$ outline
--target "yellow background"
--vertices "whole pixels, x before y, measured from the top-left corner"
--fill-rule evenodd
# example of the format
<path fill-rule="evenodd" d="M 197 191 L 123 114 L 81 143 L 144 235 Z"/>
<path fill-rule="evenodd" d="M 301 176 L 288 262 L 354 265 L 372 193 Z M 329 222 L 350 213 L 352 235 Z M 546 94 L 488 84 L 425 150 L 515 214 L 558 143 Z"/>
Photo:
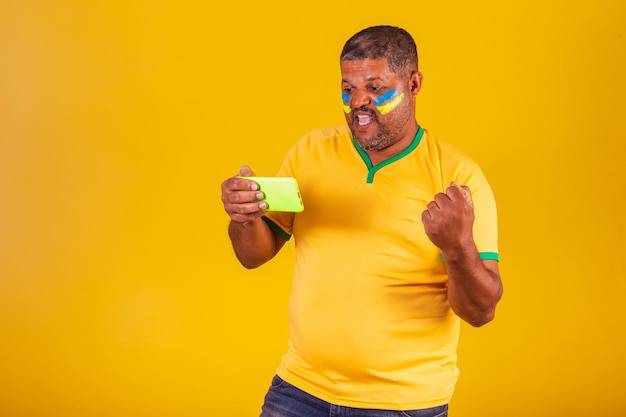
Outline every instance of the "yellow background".
<path fill-rule="evenodd" d="M 246 271 L 235 261 L 225 231 L 227 220 L 220 201 L 220 183 L 246 162 L 260 175 L 274 175 L 285 151 L 308 129 L 342 123 L 338 55 L 344 41 L 357 30 L 374 23 L 405 26 L 417 39 L 425 82 L 418 100 L 418 120 L 441 138 L 472 154 L 490 179 L 499 207 L 501 266 L 506 291 L 495 322 L 479 330 L 463 326 L 460 353 L 461 377 L 450 409 L 453 416 L 625 415 L 626 192 L 626 5 L 620 0 L 430 1 L 291 2 L 276 6 L 271 2 L 63 1 L 0 1 L 0 417 L 102 416 L 258 416 L 263 395 L 286 344 L 286 309 L 294 247 L 288 245 L 275 261 L 255 271 Z"/>

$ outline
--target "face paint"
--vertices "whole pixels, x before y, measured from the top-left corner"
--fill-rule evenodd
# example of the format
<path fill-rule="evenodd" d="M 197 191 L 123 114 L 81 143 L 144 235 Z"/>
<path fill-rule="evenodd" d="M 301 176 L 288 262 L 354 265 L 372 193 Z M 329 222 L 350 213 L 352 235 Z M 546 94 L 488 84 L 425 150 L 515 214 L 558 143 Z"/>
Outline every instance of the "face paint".
<path fill-rule="evenodd" d="M 373 101 L 374 102 L 376 106 L 380 106 L 391 99 L 396 95 L 398 91 L 397 89 L 393 89 L 386 92 Z"/>
<path fill-rule="evenodd" d="M 374 100 L 374 103 L 376 107 L 382 115 L 386 115 L 393 110 L 403 101 L 404 97 L 404 92 L 397 97 L 398 89 L 393 89 L 383 94 Z M 342 100 L 344 104 L 343 108 L 345 113 L 348 114 L 351 112 L 351 107 L 349 106 L 350 100 L 350 96 L 346 93 L 342 91 Z"/>
<path fill-rule="evenodd" d="M 404 97 L 404 92 L 398 96 L 396 96 L 399 90 L 395 89 L 387 92 L 383 94 L 374 101 L 376 107 L 382 115 L 386 115 L 393 110 L 403 101 Z"/>
<path fill-rule="evenodd" d="M 349 95 L 347 94 L 348 93 L 342 92 L 342 100 L 344 104 L 343 108 L 345 113 L 348 114 L 351 112 L 351 109 L 349 105 L 350 99 Z"/>

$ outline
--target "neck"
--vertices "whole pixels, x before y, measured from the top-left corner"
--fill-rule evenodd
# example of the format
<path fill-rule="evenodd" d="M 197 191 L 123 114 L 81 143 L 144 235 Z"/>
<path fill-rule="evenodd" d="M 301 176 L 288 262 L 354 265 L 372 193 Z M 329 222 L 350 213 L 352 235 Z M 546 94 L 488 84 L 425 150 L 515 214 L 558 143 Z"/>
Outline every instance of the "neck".
<path fill-rule="evenodd" d="M 375 165 L 398 154 L 404 150 L 412 143 L 420 128 L 419 124 L 415 121 L 410 128 L 407 129 L 407 133 L 403 135 L 400 139 L 384 149 L 378 150 L 365 150 L 372 164 Z"/>

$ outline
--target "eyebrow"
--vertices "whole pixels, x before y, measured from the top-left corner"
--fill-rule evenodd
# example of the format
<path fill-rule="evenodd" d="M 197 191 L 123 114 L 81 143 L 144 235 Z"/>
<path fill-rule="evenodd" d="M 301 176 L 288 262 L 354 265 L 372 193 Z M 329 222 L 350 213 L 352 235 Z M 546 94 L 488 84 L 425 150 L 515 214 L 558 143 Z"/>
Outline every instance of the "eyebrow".
<path fill-rule="evenodd" d="M 372 76 L 365 79 L 366 82 L 376 81 L 377 80 L 384 81 L 381 77 L 377 76 Z M 346 83 L 350 83 L 350 81 L 349 81 L 344 78 L 342 78 L 342 82 Z"/>

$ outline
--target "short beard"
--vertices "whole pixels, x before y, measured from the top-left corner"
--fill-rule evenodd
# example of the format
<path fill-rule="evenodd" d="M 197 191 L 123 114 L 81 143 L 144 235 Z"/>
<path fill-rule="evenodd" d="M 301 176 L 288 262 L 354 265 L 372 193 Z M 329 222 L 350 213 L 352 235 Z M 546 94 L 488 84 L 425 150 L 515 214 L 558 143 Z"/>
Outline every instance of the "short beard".
<path fill-rule="evenodd" d="M 371 151 L 381 151 L 393 144 L 390 137 L 389 131 L 385 129 L 381 129 L 378 134 L 374 137 L 368 140 L 364 143 L 360 143 L 360 145 L 364 150 Z"/>
<path fill-rule="evenodd" d="M 400 119 L 395 121 L 392 127 L 395 132 L 395 134 L 387 127 L 382 127 L 379 123 L 379 133 L 375 136 L 362 143 L 358 142 L 361 148 L 367 151 L 379 152 L 393 145 L 399 141 L 402 138 L 397 136 L 399 131 L 400 133 L 409 122 L 411 116 L 409 112 L 406 112 Z M 352 130 L 353 137 L 356 138 L 355 131 Z M 378 118 L 374 115 L 376 122 L 378 122 Z M 350 126 L 351 130 L 352 126 Z"/>

